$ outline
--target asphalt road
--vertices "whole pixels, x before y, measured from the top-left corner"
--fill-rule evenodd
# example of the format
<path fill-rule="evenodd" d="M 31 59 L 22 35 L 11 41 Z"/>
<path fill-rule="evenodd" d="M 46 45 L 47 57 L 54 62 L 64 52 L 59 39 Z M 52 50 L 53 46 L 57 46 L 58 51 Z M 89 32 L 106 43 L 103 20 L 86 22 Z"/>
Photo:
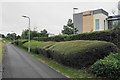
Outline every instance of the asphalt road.
<path fill-rule="evenodd" d="M 2 77 L 5 78 L 66 78 L 66 77 L 59 73 L 54 70 L 45 64 L 36 59 L 27 53 L 10 44 L 11 43 L 7 43 L 6 45 L 5 43 L 5 53 L 3 59 L 3 72 Z"/>

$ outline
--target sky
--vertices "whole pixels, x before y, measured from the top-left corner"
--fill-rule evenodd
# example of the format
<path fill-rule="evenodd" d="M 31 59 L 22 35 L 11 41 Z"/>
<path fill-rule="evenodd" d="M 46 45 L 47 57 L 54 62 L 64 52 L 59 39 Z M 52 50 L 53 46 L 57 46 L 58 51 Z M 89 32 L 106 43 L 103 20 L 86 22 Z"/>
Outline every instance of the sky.
<path fill-rule="evenodd" d="M 117 5 L 119 0 L 83 0 L 47 0 L 13 0 L 0 0 L 0 33 L 4 34 L 16 32 L 15 33 L 19 34 L 17 35 L 21 35 L 21 34 L 24 29 L 28 29 L 28 19 L 21 17 L 24 15 L 29 16 L 31 20 L 31 24 L 30 26 L 32 30 L 35 28 L 36 28 L 36 30 L 40 32 L 41 30 L 45 29 L 50 33 L 57 35 L 57 34 L 61 34 L 61 30 L 63 29 L 63 25 L 66 25 L 68 20 L 73 18 L 73 8 L 76 7 L 79 9 L 75 12 L 78 13 L 83 12 L 85 11 L 99 9 L 103 9 L 109 13 L 109 15 L 113 15 L 112 12 L 112 10 L 116 10 L 115 11 L 116 16 L 118 12 L 117 7 Z"/>

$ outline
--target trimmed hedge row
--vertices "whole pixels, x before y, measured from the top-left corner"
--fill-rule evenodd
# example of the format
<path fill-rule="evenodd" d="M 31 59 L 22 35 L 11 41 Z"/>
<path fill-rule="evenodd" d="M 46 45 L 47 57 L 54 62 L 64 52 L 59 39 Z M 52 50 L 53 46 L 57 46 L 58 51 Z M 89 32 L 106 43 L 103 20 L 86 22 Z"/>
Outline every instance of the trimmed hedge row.
<path fill-rule="evenodd" d="M 46 37 L 34 37 L 33 40 L 42 41 L 56 41 L 57 42 L 64 41 L 64 39 L 69 35 L 56 35 L 58 36 Z"/>
<path fill-rule="evenodd" d="M 112 43 L 107 42 L 103 41 L 97 41 L 81 40 L 72 41 L 58 42 L 42 42 L 34 41 L 35 40 L 31 41 L 31 51 L 38 53 L 36 54 L 41 54 L 48 58 L 54 59 L 54 60 L 58 61 L 58 62 L 68 66 L 79 68 L 85 67 L 89 67 L 91 65 L 99 59 L 105 58 L 103 57 L 106 56 L 111 52 L 115 52 L 117 51 L 117 47 Z M 28 47 L 28 41 L 21 46 L 27 49 Z"/>
<path fill-rule="evenodd" d="M 111 53 L 111 54 L 103 59 L 101 59 L 94 63 L 89 69 L 90 71 L 98 76 L 106 77 L 113 78 L 119 78 L 120 76 L 120 54 L 118 53 L 115 54 Z"/>
<path fill-rule="evenodd" d="M 86 33 L 77 34 L 69 35 L 61 35 L 50 37 L 42 37 L 44 38 L 40 37 L 42 38 L 37 37 L 33 38 L 34 40 L 41 41 L 58 41 L 56 42 L 64 41 L 79 40 L 95 40 L 104 41 L 111 42 L 115 44 L 119 47 L 120 47 L 120 39 L 119 35 L 120 37 L 120 32 L 118 32 L 115 30 L 106 30 L 104 31 L 98 31 Z"/>
<path fill-rule="evenodd" d="M 28 40 L 26 39 L 21 39 L 23 40 L 19 39 L 11 42 L 13 43 L 11 44 L 15 44 L 20 46 L 26 42 L 28 42 Z"/>

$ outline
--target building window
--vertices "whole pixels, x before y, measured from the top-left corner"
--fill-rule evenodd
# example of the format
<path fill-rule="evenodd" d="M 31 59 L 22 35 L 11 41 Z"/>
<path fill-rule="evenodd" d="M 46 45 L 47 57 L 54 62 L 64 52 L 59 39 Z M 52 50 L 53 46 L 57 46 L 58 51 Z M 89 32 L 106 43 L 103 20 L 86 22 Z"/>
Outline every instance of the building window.
<path fill-rule="evenodd" d="M 104 21 L 104 31 L 105 29 L 105 19 Z"/>
<path fill-rule="evenodd" d="M 97 19 L 95 20 L 96 26 L 96 31 L 99 31 L 99 19 Z"/>

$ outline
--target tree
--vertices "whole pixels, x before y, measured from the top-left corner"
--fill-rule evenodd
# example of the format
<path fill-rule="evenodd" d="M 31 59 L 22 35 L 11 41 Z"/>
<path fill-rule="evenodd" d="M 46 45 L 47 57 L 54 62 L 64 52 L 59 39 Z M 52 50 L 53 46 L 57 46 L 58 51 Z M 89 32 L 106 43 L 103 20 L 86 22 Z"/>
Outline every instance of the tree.
<path fill-rule="evenodd" d="M 33 32 L 31 29 L 30 34 L 30 38 L 33 39 L 33 37 L 48 37 L 49 34 L 48 34 L 46 29 L 45 29 L 40 32 L 39 32 L 34 29 Z M 21 37 L 23 39 L 28 39 L 29 34 L 29 30 L 27 29 L 23 31 Z"/>
<path fill-rule="evenodd" d="M 6 39 L 11 40 L 16 40 L 16 33 L 11 33 L 13 34 L 8 33 L 6 37 Z"/>
<path fill-rule="evenodd" d="M 18 35 L 17 37 L 16 35 L 16 39 L 20 39 L 22 38 Z"/>
<path fill-rule="evenodd" d="M 2 38 L 5 38 L 5 35 L 4 34 L 0 34 L 1 39 Z"/>
<path fill-rule="evenodd" d="M 69 34 L 67 35 L 74 34 L 75 32 L 75 35 L 78 31 L 78 29 L 76 28 L 74 28 L 74 22 L 73 24 L 72 19 L 69 19 L 67 23 L 68 24 L 63 26 L 62 34 Z"/>
<path fill-rule="evenodd" d="M 48 33 L 46 29 L 43 29 L 40 33 L 40 37 L 48 37 L 49 34 Z"/>

